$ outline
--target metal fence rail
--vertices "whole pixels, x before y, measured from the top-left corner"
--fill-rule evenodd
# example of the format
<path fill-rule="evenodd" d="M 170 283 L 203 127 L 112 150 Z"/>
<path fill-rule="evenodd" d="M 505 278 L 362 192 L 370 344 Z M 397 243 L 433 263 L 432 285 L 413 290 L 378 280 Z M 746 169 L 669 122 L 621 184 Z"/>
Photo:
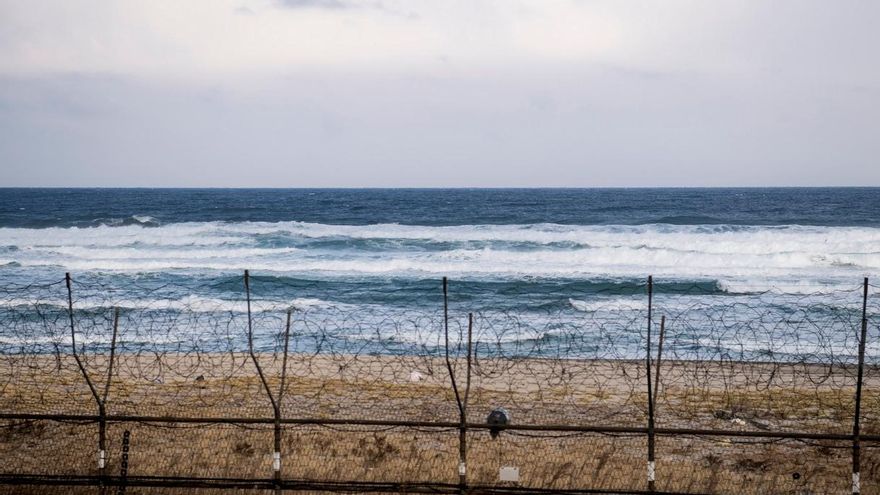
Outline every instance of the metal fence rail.
<path fill-rule="evenodd" d="M 866 277 L 857 290 L 798 296 L 784 309 L 763 292 L 713 306 L 694 287 L 656 290 L 652 276 L 640 288 L 645 306 L 594 305 L 582 319 L 550 313 L 541 333 L 531 337 L 535 323 L 512 313 L 464 312 L 466 319 L 449 316 L 467 303 L 451 300 L 448 280 L 442 280 L 442 313 L 348 314 L 334 309 L 311 315 L 296 306 L 268 306 L 251 291 L 263 281 L 244 272 L 241 309 L 181 307 L 168 298 L 132 311 L 131 293 L 96 283 L 78 285 L 68 273 L 63 282 L 0 289 L 0 320 L 0 444 L 4 457 L 0 485 L 24 487 L 96 487 L 102 492 L 126 487 L 437 493 L 718 493 L 806 490 L 880 494 L 880 363 L 867 357 L 880 308 Z M 201 463 L 205 454 L 217 458 L 234 455 L 246 460 L 239 474 Z M 507 425 L 477 420 L 498 405 L 511 410 L 513 418 Z M 507 466 L 524 470 L 523 480 L 493 479 L 493 470 Z M 780 334 L 784 345 L 804 352 L 774 352 Z M 587 340 L 577 325 L 596 329 Z M 770 350 L 753 350 L 760 341 L 764 337 Z M 642 348 L 642 360 L 634 358 L 631 349 Z M 846 460 L 851 480 L 841 475 Z M 538 464 L 546 473 L 527 473 Z"/>

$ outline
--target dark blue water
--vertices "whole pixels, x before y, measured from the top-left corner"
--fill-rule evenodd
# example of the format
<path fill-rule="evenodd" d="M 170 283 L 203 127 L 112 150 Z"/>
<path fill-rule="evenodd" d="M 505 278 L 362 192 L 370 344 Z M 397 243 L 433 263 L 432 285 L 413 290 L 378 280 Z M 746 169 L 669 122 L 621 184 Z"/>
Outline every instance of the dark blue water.
<path fill-rule="evenodd" d="M 387 223 L 433 226 L 487 224 L 637 225 L 650 224 L 698 225 L 703 224 L 754 225 L 880 226 L 880 188 L 775 188 L 689 189 L 281 189 L 0 189 L 0 227 L 30 228 L 136 224 L 144 223 L 148 225 L 190 222 L 298 221 L 315 223 L 365 225 Z M 134 216 L 150 216 L 153 222 L 138 222 Z"/>
<path fill-rule="evenodd" d="M 793 188 L 789 189 L 436 189 L 402 190 L 0 189 L 0 313 L 0 320 L 29 323 L 0 330 L 0 343 L 47 342 L 64 335 L 64 272 L 73 275 L 76 307 L 85 314 L 106 315 L 111 307 L 122 307 L 133 324 L 148 326 L 136 340 L 144 345 L 180 345 L 185 341 L 212 348 L 240 341 L 245 269 L 250 270 L 254 311 L 271 316 L 264 343 L 270 342 L 286 309 L 294 308 L 317 349 L 322 335 L 347 345 L 372 345 L 374 351 L 409 352 L 439 336 L 436 317 L 442 305 L 441 279 L 449 276 L 451 309 L 459 318 L 471 311 L 481 315 L 480 335 L 499 348 L 538 346 L 541 354 L 560 351 L 561 345 L 598 358 L 637 355 L 646 315 L 647 277 L 653 275 L 656 310 L 676 322 L 669 348 L 698 358 L 708 352 L 736 352 L 745 359 L 773 354 L 837 353 L 851 344 L 851 324 L 858 324 L 862 278 L 880 273 L 880 188 Z M 196 333 L 182 331 L 190 321 L 200 321 Z M 53 325 L 37 325 L 51 313 Z"/>

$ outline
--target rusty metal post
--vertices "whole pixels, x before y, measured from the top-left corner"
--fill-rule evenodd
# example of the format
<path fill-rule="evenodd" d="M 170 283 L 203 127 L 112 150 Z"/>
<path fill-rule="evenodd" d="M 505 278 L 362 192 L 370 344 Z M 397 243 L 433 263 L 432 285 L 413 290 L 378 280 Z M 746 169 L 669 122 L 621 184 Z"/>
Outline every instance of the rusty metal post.
<path fill-rule="evenodd" d="M 852 494 L 860 494 L 860 416 L 862 389 L 864 369 L 864 360 L 867 332 L 867 303 L 869 280 L 865 277 L 863 283 L 863 299 L 860 337 L 858 351 L 858 364 L 853 431 L 852 460 Z"/>
<path fill-rule="evenodd" d="M 647 282 L 648 302 L 648 314 L 646 344 L 646 361 L 648 412 L 648 450 L 647 477 L 648 491 L 654 492 L 655 488 L 655 443 L 654 420 L 654 402 L 651 378 L 651 332 L 652 320 L 653 286 L 653 279 L 650 275 Z"/>
<path fill-rule="evenodd" d="M 459 480 L 460 490 L 463 494 L 467 489 L 467 479 L 466 475 L 467 463 L 467 408 L 470 391 L 472 370 L 472 343 L 473 313 L 469 313 L 468 318 L 467 350 L 466 365 L 466 380 L 464 397 L 460 404 L 459 448 L 460 462 Z"/>
<path fill-rule="evenodd" d="M 445 361 L 446 366 L 450 379 L 457 406 L 459 410 L 459 463 L 458 467 L 459 481 L 459 492 L 464 493 L 466 489 L 467 479 L 466 448 L 466 422 L 461 418 L 466 418 L 465 408 L 459 390 L 450 356 L 448 305 L 448 278 L 443 276 L 442 283 L 444 312 L 443 316 L 444 320 L 444 339 Z"/>
<path fill-rule="evenodd" d="M 108 397 L 112 379 L 118 331 L 119 313 L 119 308 L 114 308 L 113 329 L 107 375 L 102 396 L 99 403 L 99 464 L 100 476 L 106 476 L 106 461 L 107 457 L 106 452 L 106 416 L 106 402 Z"/>
<path fill-rule="evenodd" d="M 99 484 L 100 490 L 103 493 L 105 489 L 103 479 L 105 474 L 106 456 L 106 413 L 104 405 L 77 351 L 75 332 L 75 326 L 72 296 L 72 281 L 69 271 L 65 275 L 65 280 L 68 298 L 68 312 L 71 337 L 72 354 L 85 381 L 97 405 L 99 414 L 98 465 L 99 474 L 102 479 Z"/>
<path fill-rule="evenodd" d="M 254 352 L 253 339 L 253 330 L 251 304 L 249 270 L 244 270 L 244 282 L 246 294 L 247 312 L 248 349 L 249 355 L 256 368 L 261 383 L 270 401 L 274 414 L 275 436 L 273 454 L 273 482 L 276 493 L 280 493 L 281 488 L 280 483 L 280 408 L 270 388 L 264 373 Z"/>
<path fill-rule="evenodd" d="M 284 343 L 280 384 L 277 401 L 274 410 L 274 443 L 273 464 L 274 478 L 276 485 L 276 493 L 281 493 L 281 455 L 282 439 L 281 416 L 281 406 L 284 392 L 288 355 L 290 330 L 291 326 L 292 311 L 288 308 L 284 336 Z"/>

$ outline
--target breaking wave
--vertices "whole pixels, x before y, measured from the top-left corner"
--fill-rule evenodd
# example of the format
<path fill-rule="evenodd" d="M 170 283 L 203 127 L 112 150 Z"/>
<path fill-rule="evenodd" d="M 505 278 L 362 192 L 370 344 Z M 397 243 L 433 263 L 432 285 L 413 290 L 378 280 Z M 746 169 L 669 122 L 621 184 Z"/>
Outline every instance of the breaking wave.
<path fill-rule="evenodd" d="M 491 278 L 534 277 L 563 278 L 639 278 L 649 274 L 682 280 L 716 280 L 722 292 L 747 292 L 779 288 L 813 291 L 817 284 L 852 284 L 860 276 L 880 269 L 880 229 L 864 227 L 684 225 L 609 225 L 576 226 L 552 224 L 439 226 L 416 226 L 392 224 L 339 225 L 298 222 L 206 222 L 160 225 L 151 217 L 135 217 L 132 225 L 36 229 L 0 228 L 0 270 L 48 269 L 82 271 L 137 272 L 190 271 L 207 272 L 237 271 L 246 267 L 256 271 L 284 273 L 309 273 L 327 276 L 362 276 Z"/>

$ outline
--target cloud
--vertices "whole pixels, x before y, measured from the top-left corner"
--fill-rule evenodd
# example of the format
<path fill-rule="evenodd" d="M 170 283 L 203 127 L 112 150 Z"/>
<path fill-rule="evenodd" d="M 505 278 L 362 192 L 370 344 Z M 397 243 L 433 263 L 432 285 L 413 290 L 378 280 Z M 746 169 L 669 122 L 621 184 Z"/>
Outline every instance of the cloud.
<path fill-rule="evenodd" d="M 864 2 L 845 10 L 814 0 L 712 2 L 676 0 L 631 6 L 617 0 L 443 0 L 196 0 L 175 3 L 92 0 L 88 10 L 67 1 L 4 3 L 0 10 L 0 166 L 9 185 L 268 185 L 313 186 L 496 185 L 779 185 L 880 184 L 880 141 L 872 134 L 880 107 L 880 66 L 874 62 L 880 35 L 871 22 L 880 15 L 880 3 Z"/>
<path fill-rule="evenodd" d="M 282 8 L 291 9 L 306 9 L 335 11 L 352 10 L 360 9 L 361 10 L 379 11 L 387 15 L 396 16 L 412 20 L 420 19 L 421 17 L 417 12 L 409 9 L 407 5 L 387 4 L 378 0 L 369 1 L 365 0 L 276 0 L 276 5 Z"/>
<path fill-rule="evenodd" d="M 680 0 L 635 6 L 612 0 L 577 2 L 549 0 L 287 0 L 194 0 L 174 6 L 160 1 L 125 4 L 104 0 L 94 0 L 86 10 L 66 1 L 7 3 L 0 10 L 0 75 L 93 72 L 142 77 L 226 83 L 230 78 L 310 70 L 426 72 L 446 76 L 449 71 L 468 72 L 559 64 L 575 67 L 604 65 L 646 74 L 687 72 L 764 81 L 788 79 L 876 85 L 879 78 L 872 48 L 880 43 L 880 34 L 867 21 L 880 15 L 880 4 L 866 2 L 853 9 L 832 9 L 822 2 L 806 0 L 796 3 L 754 1 L 710 3 Z M 440 56 L 453 63 L 442 64 Z"/>
<path fill-rule="evenodd" d="M 347 9 L 356 6 L 352 3 L 341 0 L 277 0 L 278 5 L 285 8 L 310 8 L 333 9 Z"/>

